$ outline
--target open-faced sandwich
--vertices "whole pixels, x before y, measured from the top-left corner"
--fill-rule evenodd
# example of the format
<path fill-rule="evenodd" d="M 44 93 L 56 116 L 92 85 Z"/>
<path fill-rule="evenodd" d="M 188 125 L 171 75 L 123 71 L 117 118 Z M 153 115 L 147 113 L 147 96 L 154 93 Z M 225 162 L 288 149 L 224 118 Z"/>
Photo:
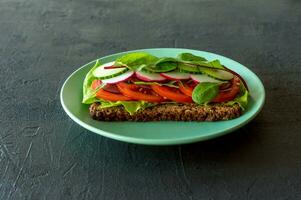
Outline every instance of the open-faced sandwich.
<path fill-rule="evenodd" d="M 109 63 L 101 63 L 97 61 L 93 68 L 89 71 L 85 78 L 83 85 L 83 99 L 82 103 L 90 105 L 89 111 L 92 118 L 103 121 L 208 121 L 229 120 L 240 116 L 247 107 L 249 94 L 245 81 L 236 73 L 222 65 L 218 60 L 209 61 L 205 58 L 188 53 L 182 53 L 175 57 L 163 57 L 159 58 L 144 52 L 137 52 L 124 55 Z"/>

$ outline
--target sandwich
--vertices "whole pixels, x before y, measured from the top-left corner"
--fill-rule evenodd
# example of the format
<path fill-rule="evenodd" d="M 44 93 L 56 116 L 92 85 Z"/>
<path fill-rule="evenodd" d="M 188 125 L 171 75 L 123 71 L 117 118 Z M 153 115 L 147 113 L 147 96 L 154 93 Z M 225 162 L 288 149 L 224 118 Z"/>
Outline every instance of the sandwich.
<path fill-rule="evenodd" d="M 83 83 L 83 98 L 82 103 L 90 105 L 88 111 L 93 119 L 103 121 L 212 121 L 229 120 L 241 116 L 248 105 L 249 94 L 247 85 L 240 75 L 221 64 L 220 60 L 207 60 L 206 58 L 189 53 L 182 53 L 174 57 L 157 57 L 145 52 L 135 52 L 126 54 L 111 62 L 102 63 L 98 60 L 87 74 Z"/>

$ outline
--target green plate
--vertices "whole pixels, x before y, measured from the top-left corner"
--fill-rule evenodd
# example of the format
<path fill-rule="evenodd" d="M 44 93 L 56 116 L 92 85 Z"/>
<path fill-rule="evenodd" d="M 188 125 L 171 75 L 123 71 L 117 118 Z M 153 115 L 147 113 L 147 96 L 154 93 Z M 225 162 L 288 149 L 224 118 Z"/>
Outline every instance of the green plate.
<path fill-rule="evenodd" d="M 265 91 L 262 83 L 258 77 L 251 71 L 247 68 L 239 63 L 223 56 L 207 52 L 194 50 L 173 48 L 159 48 L 157 49 L 144 49 L 119 53 L 100 58 L 100 62 L 109 62 L 126 53 L 144 51 L 159 57 L 167 56 L 174 57 L 180 53 L 187 52 L 202 56 L 209 60 L 218 59 L 227 67 L 239 73 L 245 80 L 249 88 L 251 97 L 248 107 L 244 114 L 240 117 L 232 120 L 215 122 L 173 122 L 169 121 L 153 122 L 107 122 L 95 121 L 89 116 L 88 105 L 81 104 L 82 96 L 82 85 L 85 75 L 93 66 L 96 60 L 89 63 L 81 67 L 70 75 L 62 86 L 60 97 L 62 106 L 71 119 L 83 127 L 93 132 L 103 136 L 122 141 L 134 143 L 154 145 L 169 145 L 189 143 L 206 140 L 220 136 L 235 130 L 250 122 L 260 111 L 264 103 L 265 97 Z"/>

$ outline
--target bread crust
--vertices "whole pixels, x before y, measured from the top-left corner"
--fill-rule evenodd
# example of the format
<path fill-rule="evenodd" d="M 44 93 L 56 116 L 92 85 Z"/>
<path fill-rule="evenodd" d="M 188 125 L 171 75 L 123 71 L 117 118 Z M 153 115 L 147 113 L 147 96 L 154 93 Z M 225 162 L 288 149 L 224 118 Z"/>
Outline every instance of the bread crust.
<path fill-rule="evenodd" d="M 138 110 L 135 114 L 131 115 L 121 106 L 105 108 L 100 108 L 98 103 L 94 103 L 90 105 L 89 109 L 91 117 L 94 119 L 102 121 L 166 121 L 215 121 L 228 120 L 239 117 L 241 114 L 241 109 L 239 105 L 235 105 L 231 106 L 223 105 L 218 104 L 214 105 L 203 106 L 192 103 L 184 104 L 161 104 L 141 110 Z"/>

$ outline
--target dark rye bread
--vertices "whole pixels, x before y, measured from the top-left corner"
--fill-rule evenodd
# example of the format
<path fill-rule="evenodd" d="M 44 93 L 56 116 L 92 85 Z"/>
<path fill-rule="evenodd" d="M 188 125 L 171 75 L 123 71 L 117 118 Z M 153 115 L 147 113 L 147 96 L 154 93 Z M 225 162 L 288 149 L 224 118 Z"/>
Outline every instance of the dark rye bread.
<path fill-rule="evenodd" d="M 130 115 L 122 106 L 117 107 L 103 108 L 99 108 L 99 103 L 94 103 L 90 105 L 89 111 L 93 119 L 104 121 L 214 121 L 227 120 L 239 117 L 241 114 L 241 108 L 237 105 L 232 106 L 220 105 L 214 105 L 202 106 L 191 103 L 187 104 L 166 104 L 158 105 L 141 110 L 137 111 L 134 115 Z"/>

